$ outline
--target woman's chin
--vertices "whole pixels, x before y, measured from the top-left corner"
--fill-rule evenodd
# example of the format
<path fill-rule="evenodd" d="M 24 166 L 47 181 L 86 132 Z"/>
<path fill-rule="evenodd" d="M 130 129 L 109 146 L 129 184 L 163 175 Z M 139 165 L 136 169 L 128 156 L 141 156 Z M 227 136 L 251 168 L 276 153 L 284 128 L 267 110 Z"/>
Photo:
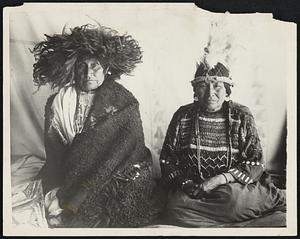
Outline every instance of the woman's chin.
<path fill-rule="evenodd" d="M 100 86 L 96 84 L 85 84 L 82 88 L 82 90 L 87 92 L 95 90 Z"/>
<path fill-rule="evenodd" d="M 218 106 L 214 105 L 213 105 L 211 106 L 206 106 L 205 109 L 206 112 L 215 112 L 220 110 L 221 108 L 221 106 L 217 105 Z"/>

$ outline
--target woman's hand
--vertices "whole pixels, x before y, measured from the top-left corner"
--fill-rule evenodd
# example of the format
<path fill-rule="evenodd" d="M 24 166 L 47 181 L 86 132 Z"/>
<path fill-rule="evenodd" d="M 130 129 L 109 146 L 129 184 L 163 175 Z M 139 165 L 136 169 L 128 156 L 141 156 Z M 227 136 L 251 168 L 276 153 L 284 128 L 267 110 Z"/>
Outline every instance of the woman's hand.
<path fill-rule="evenodd" d="M 63 210 L 59 205 L 59 201 L 56 195 L 56 194 L 59 189 L 60 188 L 55 188 L 47 193 L 45 196 L 45 207 L 47 214 L 47 219 L 48 225 L 52 228 L 58 227 L 62 227 L 62 223 L 61 214 L 63 211 Z"/>
<path fill-rule="evenodd" d="M 225 175 L 220 174 L 218 175 L 217 175 L 213 177 L 208 179 L 202 183 L 203 187 L 203 191 L 207 193 L 208 193 L 220 185 L 228 183 L 227 182 L 227 181 L 225 177 L 223 176 Z"/>
<path fill-rule="evenodd" d="M 63 227 L 63 223 L 62 219 L 61 214 L 56 216 L 51 216 L 47 221 L 50 228 L 54 228 Z"/>
<path fill-rule="evenodd" d="M 195 199 L 199 199 L 203 194 L 203 190 L 202 185 L 194 183 L 192 180 L 188 180 L 184 182 L 183 181 L 182 187 L 181 187 L 183 191 L 184 192 L 191 198 Z"/>
<path fill-rule="evenodd" d="M 59 201 L 56 195 L 56 194 L 59 189 L 60 188 L 56 188 L 48 192 L 45 196 L 45 207 L 47 211 L 47 213 L 50 217 L 52 216 L 56 216 L 60 214 L 63 210 L 60 206 L 59 203 Z"/>

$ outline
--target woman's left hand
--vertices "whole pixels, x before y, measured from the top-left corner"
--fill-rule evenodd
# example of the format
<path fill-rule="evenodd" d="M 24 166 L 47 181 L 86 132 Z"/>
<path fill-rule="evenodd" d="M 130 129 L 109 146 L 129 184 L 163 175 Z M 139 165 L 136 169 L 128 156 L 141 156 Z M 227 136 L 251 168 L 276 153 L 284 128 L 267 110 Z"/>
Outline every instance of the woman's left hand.
<path fill-rule="evenodd" d="M 225 184 L 226 182 L 226 181 L 225 177 L 221 174 L 208 179 L 202 183 L 203 187 L 203 191 L 207 193 L 208 193 L 220 185 Z"/>
<path fill-rule="evenodd" d="M 53 216 L 49 217 L 49 219 L 47 221 L 50 228 L 54 228 L 63 227 L 63 223 L 62 220 L 61 215 L 56 215 L 58 216 Z"/>

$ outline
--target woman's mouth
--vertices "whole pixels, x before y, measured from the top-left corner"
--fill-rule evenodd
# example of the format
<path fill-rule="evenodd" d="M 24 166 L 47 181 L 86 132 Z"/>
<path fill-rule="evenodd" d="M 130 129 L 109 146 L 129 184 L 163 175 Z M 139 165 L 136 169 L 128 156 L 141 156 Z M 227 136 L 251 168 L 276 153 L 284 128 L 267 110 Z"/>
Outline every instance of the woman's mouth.
<path fill-rule="evenodd" d="M 207 103 L 214 103 L 218 100 L 214 99 L 209 99 L 208 98 Z"/>
<path fill-rule="evenodd" d="M 87 83 L 92 82 L 97 80 L 93 79 L 88 79 L 90 80 L 86 80 L 83 82 Z"/>

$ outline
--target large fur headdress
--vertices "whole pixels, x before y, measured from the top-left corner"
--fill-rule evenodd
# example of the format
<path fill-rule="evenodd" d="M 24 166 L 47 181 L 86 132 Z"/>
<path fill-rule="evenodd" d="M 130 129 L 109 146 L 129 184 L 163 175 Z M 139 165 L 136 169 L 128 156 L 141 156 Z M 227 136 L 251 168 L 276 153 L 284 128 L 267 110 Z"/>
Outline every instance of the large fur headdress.
<path fill-rule="evenodd" d="M 63 29 L 63 34 L 55 34 L 51 36 L 45 34 L 46 39 L 40 43 L 36 44 L 32 51 L 35 58 L 35 63 L 33 66 L 33 78 L 35 84 L 39 87 L 48 83 L 53 88 L 60 88 L 65 86 L 66 84 L 74 82 L 75 69 L 75 65 L 78 59 L 83 56 L 93 56 L 97 57 L 104 68 L 109 70 L 110 74 L 107 76 L 113 79 L 119 78 L 123 74 L 129 75 L 136 65 L 141 62 L 142 53 L 137 41 L 127 34 L 121 35 L 115 30 L 102 26 L 96 26 L 88 24 L 70 29 L 70 33 L 66 33 Z"/>

